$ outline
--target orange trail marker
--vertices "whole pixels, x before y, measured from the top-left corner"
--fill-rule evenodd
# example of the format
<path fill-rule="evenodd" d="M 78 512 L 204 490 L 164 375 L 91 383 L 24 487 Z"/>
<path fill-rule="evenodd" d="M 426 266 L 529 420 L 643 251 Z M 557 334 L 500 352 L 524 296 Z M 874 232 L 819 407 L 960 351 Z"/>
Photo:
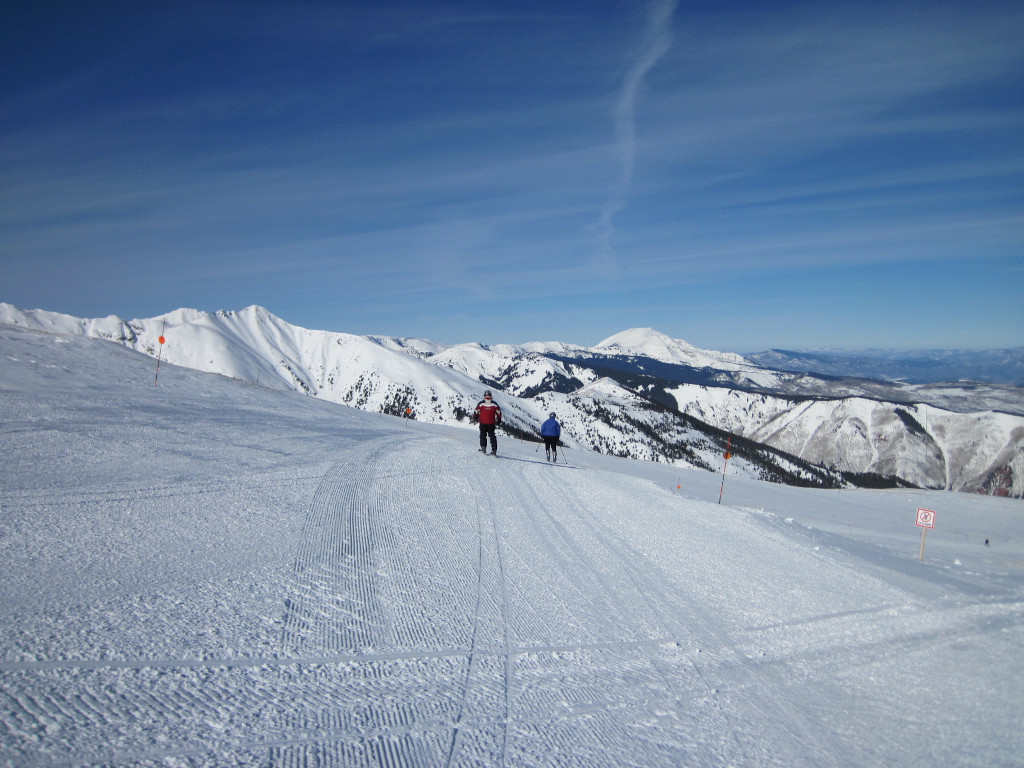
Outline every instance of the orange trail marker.
<path fill-rule="evenodd" d="M 718 503 L 721 504 L 724 491 L 724 486 L 728 461 L 732 457 L 731 450 L 731 436 L 729 436 L 727 444 L 727 448 L 724 454 L 724 460 L 722 484 L 721 483 L 720 495 Z"/>
<path fill-rule="evenodd" d="M 158 354 L 155 377 L 154 380 L 154 386 L 157 386 L 160 364 L 162 357 L 162 348 L 166 341 L 164 333 L 166 326 L 166 319 L 164 319 L 162 326 L 161 334 L 158 339 L 160 346 L 158 349 Z"/>

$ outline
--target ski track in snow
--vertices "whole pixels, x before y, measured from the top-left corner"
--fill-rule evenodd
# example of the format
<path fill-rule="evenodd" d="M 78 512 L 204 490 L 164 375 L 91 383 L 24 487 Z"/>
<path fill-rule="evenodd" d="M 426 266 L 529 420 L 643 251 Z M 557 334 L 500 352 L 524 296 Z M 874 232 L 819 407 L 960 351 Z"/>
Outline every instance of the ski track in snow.
<path fill-rule="evenodd" d="M 929 646 L 964 641 L 965 635 L 1020 630 L 1024 606 L 1010 599 L 1007 612 L 992 614 L 982 605 L 948 607 L 953 619 L 866 643 L 852 637 L 848 647 L 797 648 L 794 654 L 757 661 L 743 636 L 858 619 L 870 622 L 892 612 L 889 604 L 726 634 L 704 605 L 610 527 L 610 519 L 586 503 L 596 478 L 530 462 L 466 455 L 466 446 L 454 440 L 397 435 L 361 443 L 326 469 L 309 505 L 291 575 L 283 585 L 280 654 L 276 658 L 2 662 L 4 731 L 32 749 L 6 753 L 8 765 L 145 765 L 185 759 L 191 764 L 263 764 L 277 766 L 629 765 L 641 739 L 645 765 L 862 765 L 863 756 L 804 728 L 807 696 L 827 699 L 815 684 L 824 669 L 834 674 L 925 652 Z M 627 502 L 625 493 L 610 486 L 599 489 L 614 509 Z M 776 683 L 782 665 L 791 677 L 784 690 Z"/>
<path fill-rule="evenodd" d="M 476 452 L 474 433 L 336 412 L 320 404 L 167 368 L 165 376 L 185 393 L 169 405 L 153 387 L 150 367 L 133 368 L 147 388 L 110 389 L 97 368 L 87 370 L 101 388 L 29 396 L 4 387 L 2 446 L 10 457 L 0 492 L 0 547 L 6 624 L 0 630 L 0 766 L 504 766 L 1014 766 L 1022 753 L 1024 598 L 1017 572 L 959 573 L 920 565 L 886 548 L 757 509 L 721 506 L 698 498 L 717 498 L 718 478 L 695 473 L 689 498 L 632 473 L 642 465 L 573 453 L 573 466 L 546 464 L 530 445 L 503 438 L 498 460 Z M 815 505 L 838 497 L 748 483 L 728 490 Z M 847 503 L 878 503 L 890 496 L 852 493 Z M 42 357 L 46 338 L 16 338 Z M 66 558 L 75 575 L 65 577 L 55 563 Z"/>
<path fill-rule="evenodd" d="M 13 697 L 4 692 L 17 719 L 69 739 L 73 760 L 39 754 L 32 760 L 45 765 L 131 763 L 172 758 L 203 759 L 270 749 L 272 765 L 530 764 L 556 752 L 570 732 L 577 758 L 587 754 L 586 764 L 620 764 L 627 754 L 607 754 L 605 732 L 625 709 L 649 702 L 623 702 L 615 685 L 640 679 L 666 707 L 674 697 L 673 685 L 658 664 L 664 642 L 635 631 L 640 615 L 628 608 L 616 610 L 612 596 L 619 585 L 589 566 L 587 555 L 549 513 L 540 520 L 533 509 L 540 500 L 522 471 L 507 474 L 512 462 L 484 467 L 483 503 L 477 503 L 452 451 L 465 449 L 451 443 L 448 456 L 406 440 L 407 446 L 370 442 L 327 470 L 311 503 L 284 603 L 283 658 L 272 660 L 183 660 L 4 664 L 2 670 L 27 675 L 63 672 L 72 688 Z M 123 741 L 128 733 L 149 731 L 179 733 L 185 743 L 172 749 L 140 740 L 121 749 L 74 748 L 75 734 L 91 744 Z M 572 592 L 571 605 L 535 600 L 538 593 L 557 600 L 558 592 L 533 581 L 543 572 Z M 515 528 L 515 539 L 531 542 L 530 552 L 506 556 L 501 542 Z M 508 570 L 519 590 L 515 620 L 509 618 Z M 590 626 L 587 642 L 572 641 L 579 620 Z M 268 736 L 251 740 L 243 731 L 256 722 Z M 214 722 L 239 725 L 239 732 L 217 732 Z M 448 577 L 465 576 L 457 592 Z M 453 623 L 452 598 L 463 621 Z M 465 515 L 464 524 L 453 524 L 451 514 Z M 338 704 L 350 699 L 360 703 L 351 709 Z M 403 551 L 428 556 L 410 561 Z M 393 474 L 389 461 L 408 471 Z M 431 575 L 445 575 L 431 589 Z M 524 507 L 522 494 L 534 496 Z"/>

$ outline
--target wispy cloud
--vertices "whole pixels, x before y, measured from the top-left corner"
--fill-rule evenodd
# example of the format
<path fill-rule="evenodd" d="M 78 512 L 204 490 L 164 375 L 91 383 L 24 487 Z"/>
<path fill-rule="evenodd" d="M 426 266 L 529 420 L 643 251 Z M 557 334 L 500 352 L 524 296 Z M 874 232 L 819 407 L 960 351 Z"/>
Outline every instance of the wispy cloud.
<path fill-rule="evenodd" d="M 90 316 L 150 316 L 180 305 L 214 309 L 260 303 L 306 327 L 427 335 L 446 341 L 559 338 L 570 325 L 589 344 L 628 325 L 650 325 L 685 338 L 713 299 L 730 303 L 734 344 L 743 344 L 744 327 L 761 328 L 756 307 L 837 296 L 851 273 L 886 297 L 884 317 L 906 314 L 906 275 L 918 289 L 930 273 L 957 277 L 932 283 L 931 303 L 960 309 L 933 323 L 933 336 L 976 327 L 980 338 L 1008 325 L 980 322 L 998 290 L 1017 308 L 1020 273 L 1006 272 L 1020 252 L 1024 149 L 1020 139 L 1023 12 L 1019 2 L 835 5 L 723 3 L 549 4 L 462 13 L 463 4 L 395 2 L 353 9 L 352 4 L 263 3 L 254 11 L 238 0 L 167 14 L 150 8 L 82 29 L 82 17 L 27 13 L 31 26 L 3 31 L 18 45 L 0 46 L 0 72 L 10 71 L 0 125 L 1 300 Z M 838 324 L 823 314 L 820 323 L 802 323 L 771 344 L 813 345 Z"/>
<path fill-rule="evenodd" d="M 615 231 L 613 219 L 626 205 L 628 191 L 634 174 L 636 141 L 636 105 L 638 96 L 645 77 L 649 71 L 672 46 L 672 19 L 677 0 L 657 0 L 649 6 L 645 34 L 634 62 L 625 75 L 614 106 L 615 151 L 618 167 L 618 175 L 611 187 L 595 227 L 599 250 L 599 266 L 607 269 L 613 267 L 615 260 L 615 253 L 612 241 Z"/>

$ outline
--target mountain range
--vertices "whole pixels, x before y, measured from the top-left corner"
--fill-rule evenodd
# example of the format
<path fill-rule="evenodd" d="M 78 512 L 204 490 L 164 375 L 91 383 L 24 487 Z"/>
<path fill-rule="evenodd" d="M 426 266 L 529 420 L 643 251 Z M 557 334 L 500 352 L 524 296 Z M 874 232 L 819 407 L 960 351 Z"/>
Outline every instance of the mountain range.
<path fill-rule="evenodd" d="M 144 320 L 87 319 L 0 304 L 0 322 L 50 333 L 86 335 L 118 343 L 171 364 L 225 375 L 267 387 L 288 390 L 368 411 L 436 423 L 470 426 L 470 414 L 486 388 L 492 388 L 505 413 L 503 431 L 510 437 L 532 441 L 547 413 L 557 413 L 568 448 L 733 473 L 784 483 L 823 487 L 917 487 L 1024 497 L 1024 388 L 994 381 L 936 381 L 937 376 L 880 378 L 858 375 L 848 354 L 841 369 L 824 358 L 819 372 L 814 355 L 775 352 L 744 356 L 701 349 L 651 329 L 628 329 L 589 348 L 560 342 L 489 345 L 470 343 L 448 346 L 417 338 L 357 335 L 304 329 L 290 324 L 261 307 L 211 313 L 186 308 Z M 1011 374 L 1020 351 L 1008 350 L 998 360 Z M 951 379 L 960 379 L 967 359 L 960 357 Z"/>
<path fill-rule="evenodd" d="M 853 376 L 904 382 L 910 384 L 927 384 L 963 380 L 998 384 L 1011 383 L 1020 386 L 1024 385 L 1024 348 L 976 350 L 896 350 L 872 349 L 854 352 L 848 351 L 793 351 L 776 349 L 746 355 L 748 360 L 767 367 L 796 372 L 807 371 L 836 376 Z"/>

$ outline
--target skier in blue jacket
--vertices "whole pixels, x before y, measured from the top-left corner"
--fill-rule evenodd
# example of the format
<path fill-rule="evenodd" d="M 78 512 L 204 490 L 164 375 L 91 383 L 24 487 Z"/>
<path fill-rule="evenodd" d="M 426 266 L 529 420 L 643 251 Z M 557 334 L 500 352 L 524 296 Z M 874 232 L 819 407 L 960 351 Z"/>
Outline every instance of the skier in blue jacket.
<path fill-rule="evenodd" d="M 557 420 L 554 412 L 551 412 L 548 419 L 544 422 L 541 428 L 541 432 L 545 445 L 547 460 L 557 462 L 557 448 L 561 432 L 561 427 Z"/>

